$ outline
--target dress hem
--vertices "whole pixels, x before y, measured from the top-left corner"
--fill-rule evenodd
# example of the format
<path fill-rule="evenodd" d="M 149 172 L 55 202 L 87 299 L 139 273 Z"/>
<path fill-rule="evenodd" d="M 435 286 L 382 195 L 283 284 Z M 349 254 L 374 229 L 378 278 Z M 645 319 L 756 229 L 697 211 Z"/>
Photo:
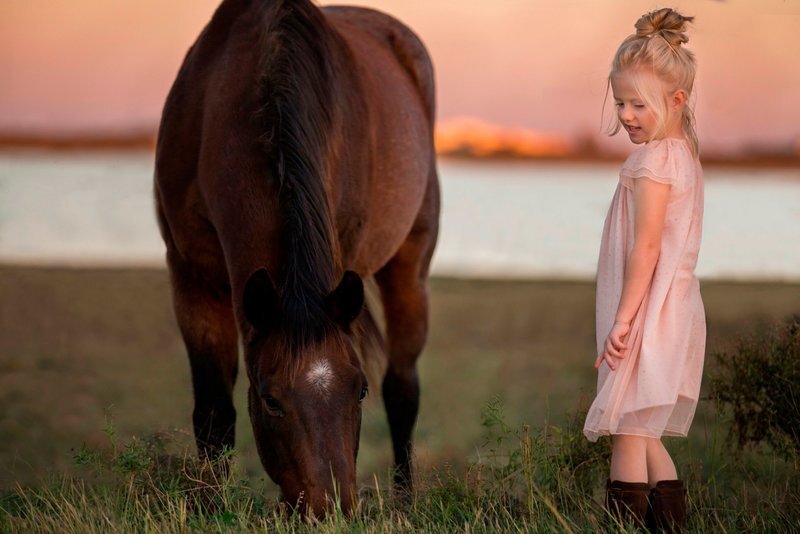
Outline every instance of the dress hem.
<path fill-rule="evenodd" d="M 688 431 L 684 431 L 673 428 L 666 428 L 660 435 L 655 433 L 645 433 L 622 429 L 614 432 L 611 432 L 607 430 L 590 430 L 584 429 L 583 434 L 590 442 L 596 442 L 601 436 L 624 435 L 630 435 L 642 437 L 659 439 L 663 437 L 681 437 L 686 438 L 688 435 Z"/>

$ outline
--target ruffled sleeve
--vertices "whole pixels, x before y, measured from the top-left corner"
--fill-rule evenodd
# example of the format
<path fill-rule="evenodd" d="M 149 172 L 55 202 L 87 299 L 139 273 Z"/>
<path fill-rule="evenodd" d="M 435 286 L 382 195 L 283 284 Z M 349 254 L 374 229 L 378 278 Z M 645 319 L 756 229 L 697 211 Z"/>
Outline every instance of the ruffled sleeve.
<path fill-rule="evenodd" d="M 633 189 L 633 180 L 637 178 L 648 178 L 663 184 L 674 185 L 679 175 L 678 168 L 679 155 L 673 152 L 683 149 L 668 139 L 651 141 L 633 152 L 624 163 L 620 173 L 620 180 L 624 186 Z"/>

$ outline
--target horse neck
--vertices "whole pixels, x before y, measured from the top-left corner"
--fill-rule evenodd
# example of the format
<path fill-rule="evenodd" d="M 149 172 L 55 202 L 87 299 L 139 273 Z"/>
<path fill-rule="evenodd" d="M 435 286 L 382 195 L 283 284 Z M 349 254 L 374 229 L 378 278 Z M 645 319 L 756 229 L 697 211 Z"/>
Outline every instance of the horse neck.
<path fill-rule="evenodd" d="M 331 290 L 341 269 L 339 251 L 331 208 L 330 189 L 331 154 L 336 151 L 336 141 L 331 138 L 337 122 L 333 96 L 338 82 L 331 55 L 336 48 L 336 37 L 317 7 L 306 1 L 278 1 L 271 12 L 263 42 L 262 108 L 261 112 L 267 157 L 272 167 L 271 173 L 276 179 L 284 233 L 285 252 L 278 278 L 284 301 L 284 313 L 290 320 L 305 321 L 322 313 L 322 298 Z"/>

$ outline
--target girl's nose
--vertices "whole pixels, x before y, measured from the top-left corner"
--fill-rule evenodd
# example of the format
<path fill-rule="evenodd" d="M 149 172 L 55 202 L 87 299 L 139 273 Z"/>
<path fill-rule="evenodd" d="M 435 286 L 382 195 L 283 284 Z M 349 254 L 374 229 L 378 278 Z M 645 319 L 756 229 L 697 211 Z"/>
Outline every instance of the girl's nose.
<path fill-rule="evenodd" d="M 619 110 L 619 116 L 622 121 L 628 121 L 633 119 L 633 114 L 631 108 L 628 106 L 622 106 Z"/>

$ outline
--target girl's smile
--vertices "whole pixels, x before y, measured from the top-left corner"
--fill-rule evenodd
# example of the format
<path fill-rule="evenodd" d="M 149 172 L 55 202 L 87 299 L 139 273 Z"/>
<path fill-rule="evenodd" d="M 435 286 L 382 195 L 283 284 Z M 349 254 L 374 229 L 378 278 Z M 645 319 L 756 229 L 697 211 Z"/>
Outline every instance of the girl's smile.
<path fill-rule="evenodd" d="M 625 125 L 624 127 L 631 137 L 632 138 L 639 135 L 642 131 L 641 127 L 634 126 L 630 125 Z"/>

